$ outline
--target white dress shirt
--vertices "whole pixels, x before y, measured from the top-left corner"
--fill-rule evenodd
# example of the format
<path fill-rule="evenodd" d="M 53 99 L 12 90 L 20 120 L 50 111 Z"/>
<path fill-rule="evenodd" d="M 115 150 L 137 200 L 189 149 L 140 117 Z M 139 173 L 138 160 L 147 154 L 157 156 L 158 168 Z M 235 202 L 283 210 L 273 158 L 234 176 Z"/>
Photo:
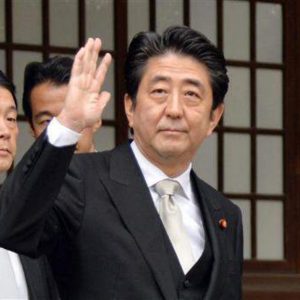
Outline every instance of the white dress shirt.
<path fill-rule="evenodd" d="M 187 233 L 192 249 L 193 255 L 196 261 L 199 259 L 203 252 L 205 243 L 205 233 L 200 209 L 193 191 L 190 178 L 191 164 L 190 164 L 186 171 L 179 176 L 170 179 L 177 181 L 180 185 L 179 193 L 174 195 L 174 199 L 179 207 L 180 208 L 183 220 L 183 224 Z M 151 194 L 156 209 L 159 210 L 159 196 L 154 187 L 156 183 L 169 177 L 147 159 L 141 152 L 133 140 L 131 147 L 139 165 Z"/>
<path fill-rule="evenodd" d="M 0 300 L 28 300 L 28 293 L 26 281 L 22 266 L 20 260 L 19 256 L 15 253 L 2 248 L 0 248 Z"/>
<path fill-rule="evenodd" d="M 181 187 L 179 195 L 175 195 L 175 200 L 178 206 L 180 207 L 183 219 L 183 223 L 187 232 L 192 249 L 193 254 L 196 261 L 199 259 L 203 252 L 205 243 L 205 233 L 200 209 L 193 191 L 190 178 L 191 164 L 190 164 L 187 170 L 179 176 L 171 179 L 178 181 Z M 138 148 L 135 142 L 131 142 L 131 147 L 139 165 L 151 194 L 156 209 L 158 210 L 158 202 L 159 196 L 154 189 L 154 186 L 157 182 L 170 177 L 165 174 L 157 167 L 148 160 L 145 157 Z M 53 118 L 47 128 L 47 133 L 49 141 L 51 144 L 58 147 L 71 145 L 76 143 L 79 139 L 81 135 L 65 127 L 58 122 L 56 118 Z"/>

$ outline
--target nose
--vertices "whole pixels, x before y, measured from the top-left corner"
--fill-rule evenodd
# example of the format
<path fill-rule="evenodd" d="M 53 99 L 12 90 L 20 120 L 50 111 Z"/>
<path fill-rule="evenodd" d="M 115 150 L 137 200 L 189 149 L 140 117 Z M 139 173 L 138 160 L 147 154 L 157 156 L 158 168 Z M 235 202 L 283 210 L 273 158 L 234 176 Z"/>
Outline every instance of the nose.
<path fill-rule="evenodd" d="M 174 119 L 181 118 L 183 114 L 183 109 L 182 104 L 180 100 L 180 97 L 178 93 L 171 93 L 168 98 L 165 112 L 167 113 L 165 114 L 171 118 L 176 118 Z"/>
<path fill-rule="evenodd" d="M 0 121 L 0 139 L 9 139 L 10 137 L 10 132 L 5 119 L 1 118 Z"/>

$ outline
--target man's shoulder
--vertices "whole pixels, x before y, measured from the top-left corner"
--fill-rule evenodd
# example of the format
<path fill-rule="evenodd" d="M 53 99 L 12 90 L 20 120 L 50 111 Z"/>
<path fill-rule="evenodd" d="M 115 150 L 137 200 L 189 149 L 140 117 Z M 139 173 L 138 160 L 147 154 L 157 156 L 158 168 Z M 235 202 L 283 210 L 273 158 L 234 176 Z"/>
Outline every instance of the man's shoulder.
<path fill-rule="evenodd" d="M 232 212 L 239 212 L 240 210 L 238 206 L 230 200 L 224 195 L 209 184 L 204 181 L 200 178 L 198 176 L 195 172 L 192 172 L 193 176 L 197 184 L 200 188 L 201 193 L 203 193 L 208 200 L 216 207 L 221 207 L 226 210 L 228 210 Z"/>
<path fill-rule="evenodd" d="M 119 145 L 112 149 L 103 151 L 99 151 L 91 153 L 85 153 L 75 154 L 72 159 L 71 166 L 78 166 L 86 168 L 86 167 L 90 167 L 98 165 L 106 165 L 110 164 L 111 158 L 115 156 L 119 157 L 117 156 L 125 157 L 126 155 L 130 155 L 131 150 L 130 149 L 129 143 L 126 143 Z"/>

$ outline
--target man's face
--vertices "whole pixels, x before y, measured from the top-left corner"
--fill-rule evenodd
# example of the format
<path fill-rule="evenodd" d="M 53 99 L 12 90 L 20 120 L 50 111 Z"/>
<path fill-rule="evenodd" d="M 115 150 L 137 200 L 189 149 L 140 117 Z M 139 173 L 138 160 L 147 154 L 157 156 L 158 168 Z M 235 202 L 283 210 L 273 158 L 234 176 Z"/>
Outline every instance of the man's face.
<path fill-rule="evenodd" d="M 134 138 L 139 148 L 146 157 L 155 164 L 164 170 L 165 166 L 178 166 L 175 172 L 184 170 L 192 159 L 200 145 L 206 137 L 210 135 L 217 124 L 223 112 L 223 105 L 219 106 L 212 112 L 213 94 L 210 82 L 210 76 L 205 66 L 189 56 L 167 53 L 167 54 L 151 58 L 145 67 L 144 73 L 139 86 L 136 99 L 136 106 L 134 107 L 130 98 L 126 95 L 125 102 L 125 108 L 130 127 L 134 129 Z"/>
<path fill-rule="evenodd" d="M 0 172 L 7 171 L 11 166 L 13 161 L 16 154 L 16 142 L 18 134 L 17 117 L 17 110 L 13 98 L 11 94 L 6 88 L 0 87 Z"/>
<path fill-rule="evenodd" d="M 30 96 L 32 112 L 32 129 L 34 137 L 36 138 L 42 133 L 49 123 L 53 117 L 58 115 L 62 109 L 64 104 L 65 99 L 67 92 L 67 85 L 63 85 L 57 86 L 50 82 L 46 82 L 38 85 L 33 88 Z M 82 133 L 82 137 L 77 144 L 76 149 L 76 153 L 90 152 L 94 151 L 93 138 L 93 133 L 97 130 L 97 126 L 94 128 L 89 128 L 85 129 Z"/>

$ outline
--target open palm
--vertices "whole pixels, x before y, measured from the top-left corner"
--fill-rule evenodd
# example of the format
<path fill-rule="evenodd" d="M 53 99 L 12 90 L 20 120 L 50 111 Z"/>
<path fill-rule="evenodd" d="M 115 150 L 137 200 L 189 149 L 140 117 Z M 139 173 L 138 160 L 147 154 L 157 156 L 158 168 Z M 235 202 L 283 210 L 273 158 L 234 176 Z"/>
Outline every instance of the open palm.
<path fill-rule="evenodd" d="M 105 55 L 97 68 L 97 61 L 101 47 L 101 42 L 99 38 L 93 39 L 89 38 L 84 47 L 79 50 L 75 57 L 70 80 L 68 87 L 68 90 L 63 109 L 59 115 L 58 118 L 61 124 L 75 131 L 80 132 L 84 129 L 92 126 L 101 119 L 102 114 L 105 107 L 110 98 L 110 93 L 103 91 L 100 92 L 111 61 L 111 56 L 108 54 Z"/>

